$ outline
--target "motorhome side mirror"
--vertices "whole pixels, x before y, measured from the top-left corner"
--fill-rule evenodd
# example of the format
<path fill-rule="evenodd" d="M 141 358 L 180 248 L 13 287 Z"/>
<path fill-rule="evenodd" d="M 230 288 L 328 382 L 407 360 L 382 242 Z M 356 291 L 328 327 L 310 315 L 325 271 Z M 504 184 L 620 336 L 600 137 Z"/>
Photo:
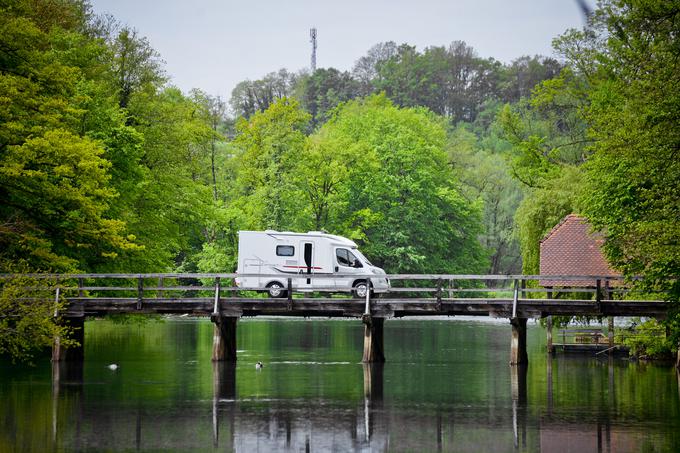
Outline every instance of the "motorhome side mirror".
<path fill-rule="evenodd" d="M 354 266 L 352 267 L 357 268 L 362 268 L 363 266 L 360 261 L 358 261 L 358 260 L 354 262 Z"/>
<path fill-rule="evenodd" d="M 339 266 L 335 266 L 335 272 L 338 272 L 339 270 Z"/>

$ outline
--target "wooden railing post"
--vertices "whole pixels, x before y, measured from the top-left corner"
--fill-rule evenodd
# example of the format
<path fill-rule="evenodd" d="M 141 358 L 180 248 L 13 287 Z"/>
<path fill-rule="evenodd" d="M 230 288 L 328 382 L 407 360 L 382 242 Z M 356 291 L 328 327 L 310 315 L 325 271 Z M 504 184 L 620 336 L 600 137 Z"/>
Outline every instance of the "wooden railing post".
<path fill-rule="evenodd" d="M 142 306 L 143 294 L 144 289 L 143 288 L 143 278 L 141 274 L 138 276 L 137 297 L 137 307 L 136 305 L 137 310 L 141 310 Z"/>
<path fill-rule="evenodd" d="M 596 302 L 598 310 L 599 311 L 601 311 L 601 302 L 602 298 L 601 289 L 601 280 L 597 278 L 596 283 Z"/>
<path fill-rule="evenodd" d="M 218 315 L 219 313 L 219 303 L 221 286 L 220 281 L 220 277 L 216 277 L 215 280 L 215 287 L 214 302 L 213 315 Z"/>
<path fill-rule="evenodd" d="M 55 302 L 54 313 L 53 317 L 56 318 L 58 318 L 59 314 L 58 306 L 60 297 L 60 288 L 57 281 L 57 284 L 55 298 Z"/>
<path fill-rule="evenodd" d="M 164 287 L 164 277 L 160 276 L 159 279 L 158 285 L 160 289 Z M 161 289 L 157 290 L 157 294 L 156 298 L 162 298 L 164 294 L 164 291 Z"/>
<path fill-rule="evenodd" d="M 546 319 L 547 343 L 547 350 L 548 354 L 554 354 L 553 339 L 553 322 L 552 315 L 548 315 Z M 546 294 L 548 300 L 551 300 L 553 295 L 552 291 L 547 291 Z"/>
<path fill-rule="evenodd" d="M 366 283 L 366 292 L 365 305 L 364 316 L 370 316 L 371 312 L 370 307 L 370 278 L 367 278 Z"/>
<path fill-rule="evenodd" d="M 292 278 L 288 278 L 287 281 L 287 308 L 290 312 L 291 311 L 293 307 L 293 301 L 292 282 Z"/>
<path fill-rule="evenodd" d="M 547 350 L 548 354 L 553 354 L 554 352 L 552 333 L 553 331 L 553 322 L 552 317 L 550 314 L 546 319 L 547 341 Z"/>
<path fill-rule="evenodd" d="M 437 281 L 437 289 L 436 293 L 437 305 L 437 311 L 441 311 L 442 309 L 442 280 L 440 277 Z"/>
<path fill-rule="evenodd" d="M 519 282 L 516 278 L 514 281 L 513 301 L 512 314 L 512 318 L 516 318 L 517 316 L 517 308 L 518 298 L 519 286 Z"/>
<path fill-rule="evenodd" d="M 84 297 L 84 289 L 83 291 L 84 285 L 84 278 L 78 278 L 78 297 L 80 298 Z"/>

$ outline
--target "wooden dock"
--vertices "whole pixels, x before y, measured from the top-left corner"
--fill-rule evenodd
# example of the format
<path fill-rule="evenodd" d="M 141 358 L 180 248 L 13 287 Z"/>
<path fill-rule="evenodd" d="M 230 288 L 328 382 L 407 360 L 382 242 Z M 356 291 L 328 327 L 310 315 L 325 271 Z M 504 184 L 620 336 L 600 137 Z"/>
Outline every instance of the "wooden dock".
<path fill-rule="evenodd" d="M 630 300 L 626 298 L 629 291 L 619 277 L 599 276 L 483 275 L 414 274 L 386 276 L 392 284 L 389 292 L 377 295 L 367 294 L 365 299 L 354 298 L 350 292 L 338 293 L 336 288 L 317 288 L 313 292 L 293 291 L 296 274 L 287 278 L 288 286 L 285 298 L 268 298 L 263 288 L 242 288 L 235 285 L 236 274 L 166 274 L 110 274 L 32 275 L 36 289 L 54 291 L 54 300 L 65 303 L 61 311 L 55 310 L 55 316 L 72 326 L 81 347 L 65 350 L 56 342 L 53 354 L 54 361 L 82 359 L 83 324 L 86 317 L 102 317 L 112 314 L 184 314 L 210 317 L 215 325 L 213 360 L 236 361 L 236 332 L 238 319 L 245 316 L 340 317 L 361 319 L 365 325 L 363 361 L 368 362 L 384 362 L 383 327 L 386 319 L 413 316 L 447 316 L 466 315 L 509 318 L 512 330 L 510 363 L 515 364 L 527 363 L 526 346 L 526 324 L 528 318 L 544 318 L 554 316 L 598 316 L 602 317 L 635 316 L 664 318 L 669 305 L 661 300 Z M 569 287 L 569 282 L 593 281 L 591 287 Z M 538 286 L 549 278 L 550 282 L 560 282 L 559 288 Z M 0 285 L 11 280 L 13 276 L 4 275 L 0 277 Z M 550 321 L 549 348 L 553 348 Z M 325 277 L 305 274 L 304 279 Z M 356 274 L 337 277 L 357 279 Z"/>

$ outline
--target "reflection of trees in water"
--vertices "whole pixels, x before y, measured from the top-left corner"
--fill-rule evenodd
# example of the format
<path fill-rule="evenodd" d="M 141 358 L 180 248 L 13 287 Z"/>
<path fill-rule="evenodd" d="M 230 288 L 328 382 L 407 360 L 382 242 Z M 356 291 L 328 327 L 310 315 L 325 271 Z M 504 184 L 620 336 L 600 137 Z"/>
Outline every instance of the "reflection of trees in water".
<path fill-rule="evenodd" d="M 456 450 L 505 451 L 511 450 L 526 451 L 558 449 L 568 444 L 584 451 L 608 451 L 614 447 L 625 450 L 640 448 L 654 420 L 632 426 L 623 413 L 619 419 L 606 413 L 574 413 L 572 409 L 531 404 L 527 390 L 527 367 L 508 367 L 509 380 L 508 399 L 494 406 L 442 400 L 438 402 L 391 401 L 383 364 L 363 364 L 363 397 L 354 401 L 298 398 L 273 400 L 238 395 L 236 365 L 232 363 L 215 363 L 213 369 L 212 432 L 206 428 L 210 425 L 205 403 L 197 402 L 179 408 L 147 407 L 131 404 L 126 407 L 100 407 L 83 397 L 82 367 L 79 382 L 75 371 L 56 366 L 54 380 L 55 401 L 60 405 L 55 413 L 65 419 L 55 421 L 58 431 L 53 441 L 65 448 L 109 448 L 113 445 L 120 449 L 187 449 L 212 447 L 237 451 L 353 451 L 369 449 L 373 451 L 448 451 Z M 669 445 L 676 441 L 671 436 Z"/>
<path fill-rule="evenodd" d="M 555 450 L 569 442 L 584 451 L 640 449 L 645 438 L 654 449 L 674 452 L 680 445 L 680 386 L 670 368 L 613 360 L 556 355 L 548 361 L 537 340 L 544 332 L 533 325 L 528 328 L 530 364 L 523 379 L 508 366 L 509 326 L 459 322 L 387 320 L 384 339 L 389 361 L 381 366 L 334 362 L 360 356 L 362 324 L 358 321 L 242 322 L 239 334 L 247 343 L 237 365 L 209 363 L 212 328 L 210 323 L 151 324 L 143 328 L 121 326 L 122 332 L 133 332 L 131 340 L 112 327 L 108 345 L 92 330 L 83 370 L 56 367 L 53 387 L 49 387 L 50 365 L 9 378 L 0 374 L 0 446 L 16 445 L 18 450 L 74 450 L 97 449 L 183 450 L 210 449 L 245 451 L 299 450 L 382 451 L 509 451 Z M 329 336 L 332 355 L 327 346 L 315 348 L 304 357 L 298 336 L 310 334 L 310 325 L 314 336 Z M 150 343 L 143 350 L 135 350 L 146 329 L 152 330 Z M 114 354 L 120 354 L 120 368 L 113 373 L 106 366 Z M 284 362 L 295 355 L 310 361 L 292 364 Z M 187 366 L 187 358 L 204 357 L 205 362 Z M 261 373 L 254 370 L 255 359 L 266 363 Z M 202 344 L 192 345 L 182 338 L 195 338 Z M 144 360 L 133 361 L 136 351 Z M 185 337 L 183 330 L 196 330 Z M 166 335 L 178 335 L 166 342 Z"/>

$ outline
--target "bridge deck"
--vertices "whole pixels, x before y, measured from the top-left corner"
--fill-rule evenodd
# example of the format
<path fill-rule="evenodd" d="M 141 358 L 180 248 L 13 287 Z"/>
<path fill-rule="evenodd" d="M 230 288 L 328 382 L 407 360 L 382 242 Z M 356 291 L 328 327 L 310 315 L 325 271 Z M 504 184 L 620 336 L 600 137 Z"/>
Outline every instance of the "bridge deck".
<path fill-rule="evenodd" d="M 258 299 L 238 297 L 220 297 L 217 311 L 212 297 L 141 298 L 120 297 L 67 297 L 68 309 L 61 315 L 68 316 L 103 316 L 114 313 L 160 314 L 187 314 L 197 316 L 209 316 L 215 314 L 223 316 L 284 316 L 361 317 L 365 312 L 365 301 L 360 299 L 318 298 L 294 298 L 290 303 L 285 299 Z M 370 301 L 370 313 L 375 317 L 440 316 L 470 315 L 512 318 L 514 300 L 507 298 L 442 298 L 440 302 L 435 298 L 411 298 L 405 299 L 375 298 Z M 582 316 L 635 316 L 664 317 L 668 306 L 664 301 L 635 300 L 602 300 L 598 303 L 592 300 L 538 299 L 523 299 L 517 298 L 515 317 L 534 318 L 551 315 Z"/>
<path fill-rule="evenodd" d="M 252 316 L 265 315 L 288 316 L 357 317 L 369 314 L 374 317 L 437 316 L 470 315 L 515 318 L 533 318 L 554 315 L 579 316 L 633 316 L 664 317 L 669 305 L 657 296 L 656 300 L 627 300 L 631 291 L 620 277 L 604 276 L 486 275 L 455 275 L 441 274 L 419 275 L 387 275 L 391 284 L 389 291 L 367 299 L 350 298 L 348 291 L 338 296 L 336 288 L 316 288 L 313 293 L 294 290 L 296 282 L 314 283 L 315 278 L 330 281 L 327 275 L 286 275 L 288 294 L 286 298 L 263 298 L 262 288 L 241 288 L 234 286 L 238 274 L 76 274 L 68 275 L 0 276 L 0 286 L 16 277 L 35 284 L 36 289 L 57 292 L 52 297 L 66 303 L 60 314 L 67 317 L 100 316 L 115 313 L 166 314 L 187 314 L 199 316 Z M 344 278 L 356 280 L 357 274 L 333 276 L 337 283 Z M 541 287 L 541 281 L 555 286 Z M 282 279 L 278 274 L 264 277 Z M 592 286 L 583 286 L 583 281 L 592 282 Z"/>
<path fill-rule="evenodd" d="M 71 349 L 62 346 L 59 337 L 54 340 L 53 361 L 83 360 L 84 318 L 126 313 L 149 314 L 187 314 L 197 316 L 210 316 L 214 324 L 213 361 L 236 361 L 236 326 L 238 318 L 245 316 L 336 317 L 361 318 L 365 325 L 363 362 L 380 362 L 385 361 L 383 347 L 383 327 L 385 318 L 413 316 L 444 316 L 467 315 L 501 317 L 509 318 L 512 330 L 510 364 L 527 364 L 526 341 L 527 319 L 556 315 L 577 316 L 609 316 L 611 324 L 614 316 L 640 316 L 663 318 L 670 304 L 660 300 L 629 300 L 630 291 L 620 278 L 607 276 L 395 275 L 374 277 L 384 284 L 389 277 L 389 291 L 373 298 L 368 290 L 365 299 L 349 298 L 351 286 L 338 279 L 347 278 L 353 284 L 366 283 L 366 276 L 297 274 L 268 276 L 258 275 L 264 284 L 274 278 L 284 286 L 285 298 L 262 298 L 263 288 L 240 288 L 235 286 L 237 278 L 251 275 L 221 274 L 82 274 L 78 275 L 44 275 L 22 276 L 0 275 L 0 285 L 19 285 L 23 297 L 54 304 L 54 315 L 70 325 L 79 345 Z M 313 280 L 318 278 L 337 287 L 323 288 L 315 287 Z M 552 351 L 552 329 L 548 326 L 548 348 Z M 551 287 L 541 287 L 541 282 L 550 282 Z M 344 288 L 345 294 L 339 297 L 336 293 Z M 592 282 L 592 286 L 584 286 L 584 282 Z"/>

